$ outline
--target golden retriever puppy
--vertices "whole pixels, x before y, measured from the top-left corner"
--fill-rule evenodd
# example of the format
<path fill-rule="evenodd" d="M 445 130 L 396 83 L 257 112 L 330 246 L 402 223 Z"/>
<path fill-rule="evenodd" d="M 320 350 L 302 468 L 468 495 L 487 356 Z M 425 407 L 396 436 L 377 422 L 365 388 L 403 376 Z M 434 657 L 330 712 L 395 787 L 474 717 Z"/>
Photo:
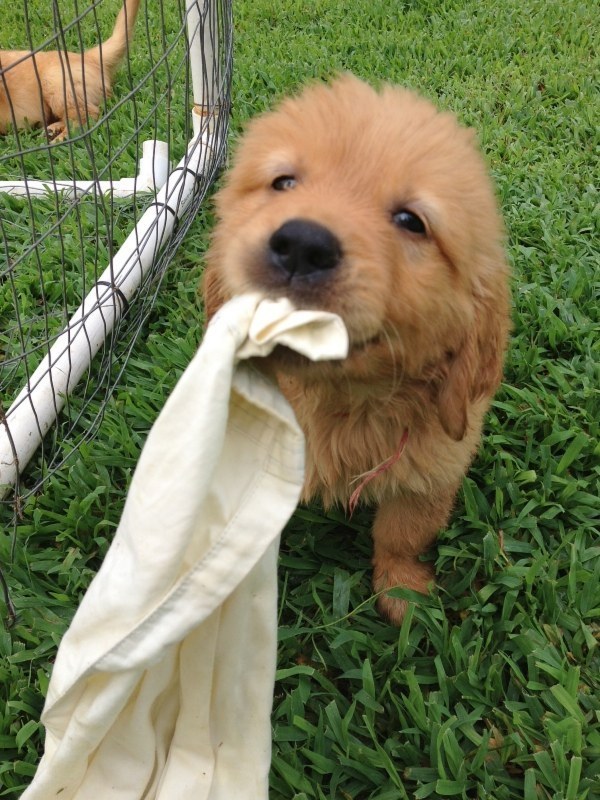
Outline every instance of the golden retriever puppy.
<path fill-rule="evenodd" d="M 83 124 L 88 117 L 95 118 L 99 115 L 102 102 L 110 95 L 112 78 L 126 51 L 127 45 L 131 38 L 140 0 L 124 0 L 111 36 L 103 43 L 83 53 L 60 51 L 37 52 L 21 51 L 0 51 L 0 134 L 5 134 L 11 125 L 18 127 L 45 125 L 50 137 L 57 141 L 65 139 L 68 134 L 67 120 L 77 125 Z"/>
<path fill-rule="evenodd" d="M 397 585 L 426 593 L 433 571 L 420 558 L 449 518 L 458 488 L 480 441 L 483 417 L 501 378 L 509 324 L 508 270 L 503 250 L 503 233 L 492 186 L 471 132 L 459 126 L 454 117 L 407 90 L 386 86 L 378 92 L 352 76 L 341 77 L 328 86 L 316 85 L 251 123 L 241 142 L 227 180 L 217 199 L 217 224 L 207 262 L 204 289 L 208 316 L 233 295 L 259 289 L 272 297 L 288 296 L 299 308 L 324 309 L 342 316 L 352 344 L 344 362 L 312 363 L 280 346 L 263 366 L 271 372 L 294 409 L 307 439 L 307 471 L 303 499 L 321 496 L 326 506 L 338 503 L 352 510 L 358 500 L 376 505 L 374 525 L 374 584 L 381 612 L 397 625 L 405 612 L 405 602 L 384 592 Z"/>

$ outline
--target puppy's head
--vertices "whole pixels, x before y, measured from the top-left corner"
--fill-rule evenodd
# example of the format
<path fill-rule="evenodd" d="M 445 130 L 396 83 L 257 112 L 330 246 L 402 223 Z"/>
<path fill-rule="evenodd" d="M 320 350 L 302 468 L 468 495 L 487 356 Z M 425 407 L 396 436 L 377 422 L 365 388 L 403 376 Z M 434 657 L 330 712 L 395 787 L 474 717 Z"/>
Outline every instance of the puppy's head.
<path fill-rule="evenodd" d="M 208 258 L 205 291 L 209 314 L 232 295 L 259 289 L 274 297 L 286 295 L 299 307 L 325 309 L 341 315 L 348 329 L 352 349 L 343 367 L 346 377 L 373 382 L 389 380 L 390 371 L 435 384 L 444 427 L 455 439 L 464 435 L 468 399 L 492 391 L 499 378 L 506 327 L 506 273 L 502 248 L 502 230 L 492 189 L 471 132 L 460 127 L 452 115 L 438 112 L 432 104 L 408 91 L 388 86 L 377 92 L 354 77 L 343 76 L 329 85 L 315 85 L 251 123 L 237 150 L 233 166 L 217 200 L 218 223 Z M 298 364 L 290 357 L 289 369 L 306 369 L 307 375 L 326 377 L 326 367 Z M 286 368 L 286 355 L 279 354 L 278 368 Z M 504 323 L 492 324 L 492 317 L 504 317 Z"/>

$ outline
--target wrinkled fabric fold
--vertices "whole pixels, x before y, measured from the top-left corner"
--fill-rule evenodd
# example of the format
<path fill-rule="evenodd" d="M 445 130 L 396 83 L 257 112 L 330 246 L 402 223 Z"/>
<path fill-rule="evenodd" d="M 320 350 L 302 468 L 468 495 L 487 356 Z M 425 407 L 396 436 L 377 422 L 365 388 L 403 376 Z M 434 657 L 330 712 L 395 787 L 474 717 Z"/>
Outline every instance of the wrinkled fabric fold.
<path fill-rule="evenodd" d="M 271 747 L 270 715 L 274 680 L 276 639 L 277 559 L 280 532 L 296 507 L 303 483 L 305 442 L 292 411 L 275 385 L 242 359 L 265 355 L 282 343 L 313 359 L 344 358 L 349 344 L 342 320 L 325 312 L 296 311 L 288 300 L 270 301 L 249 294 L 229 302 L 210 322 L 202 345 L 172 393 L 148 437 L 133 478 L 116 536 L 60 645 L 42 717 L 46 730 L 45 751 L 33 780 L 21 800 L 133 800 L 261 800 L 267 797 Z"/>

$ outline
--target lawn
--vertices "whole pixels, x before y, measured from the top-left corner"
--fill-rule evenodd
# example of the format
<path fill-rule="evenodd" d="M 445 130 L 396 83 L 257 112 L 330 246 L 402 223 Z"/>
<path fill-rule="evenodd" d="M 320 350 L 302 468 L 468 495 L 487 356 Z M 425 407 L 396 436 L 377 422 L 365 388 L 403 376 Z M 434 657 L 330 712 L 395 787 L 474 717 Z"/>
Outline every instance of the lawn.
<path fill-rule="evenodd" d="M 436 595 L 413 603 L 400 631 L 385 625 L 376 614 L 370 586 L 370 510 L 363 509 L 349 520 L 340 512 L 326 514 L 317 506 L 297 510 L 284 535 L 281 552 L 278 674 L 274 700 L 271 800 L 389 800 L 456 797 L 501 800 L 597 800 L 600 796 L 600 544 L 598 536 L 599 429 L 598 211 L 597 170 L 599 105 L 595 2 L 423 0 L 236 0 L 232 139 L 250 116 L 307 80 L 349 69 L 372 81 L 389 80 L 416 88 L 476 128 L 494 175 L 507 226 L 509 258 L 513 269 L 514 327 L 504 383 L 489 414 L 483 446 L 463 486 L 456 509 L 433 554 L 439 585 Z M 0 797 L 16 798 L 33 773 L 43 738 L 39 718 L 56 647 L 112 538 L 141 446 L 168 393 L 196 349 L 204 323 L 197 288 L 211 220 L 209 206 L 199 214 L 165 276 L 155 304 L 105 410 L 99 433 L 46 482 L 42 491 L 26 499 L 14 524 L 10 506 L 0 506 L 0 556 L 18 615 L 15 625 L 0 632 Z"/>

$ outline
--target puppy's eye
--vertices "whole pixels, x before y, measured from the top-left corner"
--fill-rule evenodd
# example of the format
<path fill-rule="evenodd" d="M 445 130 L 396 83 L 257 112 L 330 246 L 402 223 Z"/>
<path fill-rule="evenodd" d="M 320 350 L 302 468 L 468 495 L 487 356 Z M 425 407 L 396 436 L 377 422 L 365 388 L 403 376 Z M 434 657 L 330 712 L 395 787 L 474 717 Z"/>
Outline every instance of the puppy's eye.
<path fill-rule="evenodd" d="M 291 175 L 284 175 L 276 177 L 272 183 L 272 188 L 277 191 L 284 191 L 292 189 L 297 185 L 297 181 L 295 177 Z"/>
<path fill-rule="evenodd" d="M 415 234 L 425 235 L 427 231 L 423 220 L 415 213 L 406 209 L 402 209 L 392 214 L 392 220 L 397 227 Z"/>

